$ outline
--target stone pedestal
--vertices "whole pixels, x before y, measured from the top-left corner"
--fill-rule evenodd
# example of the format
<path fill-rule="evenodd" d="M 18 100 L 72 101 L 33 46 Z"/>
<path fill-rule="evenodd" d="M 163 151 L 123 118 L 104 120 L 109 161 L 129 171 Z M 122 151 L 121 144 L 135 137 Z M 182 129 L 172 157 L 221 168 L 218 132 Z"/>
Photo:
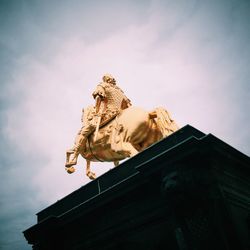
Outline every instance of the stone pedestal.
<path fill-rule="evenodd" d="M 52 249 L 69 250 L 78 250 L 82 249 L 95 250 L 140 250 L 162 249 L 177 250 L 242 250 L 249 250 L 249 231 L 250 187 L 249 182 L 250 158 L 210 134 L 206 135 L 193 127 L 187 125 L 175 133 L 152 146 L 91 182 L 38 213 L 37 217 L 38 223 L 25 231 L 24 235 L 28 242 L 36 250 L 48 250 Z"/>

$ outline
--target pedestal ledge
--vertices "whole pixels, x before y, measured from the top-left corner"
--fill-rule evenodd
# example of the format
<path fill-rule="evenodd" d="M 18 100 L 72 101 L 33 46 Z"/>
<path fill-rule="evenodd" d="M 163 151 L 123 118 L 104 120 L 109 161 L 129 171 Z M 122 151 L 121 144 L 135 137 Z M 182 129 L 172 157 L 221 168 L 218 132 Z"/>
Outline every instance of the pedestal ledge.
<path fill-rule="evenodd" d="M 173 134 L 151 146 L 142 152 L 48 207 L 37 213 L 37 224 L 24 231 L 24 235 L 28 242 L 35 250 L 66 249 L 111 249 L 174 249 L 248 249 L 249 244 L 248 237 L 249 230 L 250 190 L 249 182 L 250 158 L 212 135 L 207 135 L 189 125 L 187 125 Z"/>

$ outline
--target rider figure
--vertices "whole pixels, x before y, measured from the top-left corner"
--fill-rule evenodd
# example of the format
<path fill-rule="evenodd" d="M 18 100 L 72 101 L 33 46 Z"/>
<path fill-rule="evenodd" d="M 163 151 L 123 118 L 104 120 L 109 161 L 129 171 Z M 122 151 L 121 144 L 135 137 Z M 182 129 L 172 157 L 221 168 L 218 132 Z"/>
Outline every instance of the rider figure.
<path fill-rule="evenodd" d="M 119 114 L 121 110 L 128 108 L 131 104 L 130 100 L 126 96 L 122 90 L 116 85 L 116 81 L 111 75 L 107 74 L 102 77 L 103 82 L 97 85 L 96 89 L 92 94 L 95 100 L 94 115 L 92 111 L 89 116 L 87 113 L 87 121 L 78 133 L 75 140 L 74 147 L 67 152 L 68 157 L 73 153 L 72 159 L 67 158 L 66 167 L 70 167 L 77 164 L 77 159 L 80 152 L 85 146 L 88 136 L 95 131 L 97 126 L 101 126 L 109 121 Z"/>

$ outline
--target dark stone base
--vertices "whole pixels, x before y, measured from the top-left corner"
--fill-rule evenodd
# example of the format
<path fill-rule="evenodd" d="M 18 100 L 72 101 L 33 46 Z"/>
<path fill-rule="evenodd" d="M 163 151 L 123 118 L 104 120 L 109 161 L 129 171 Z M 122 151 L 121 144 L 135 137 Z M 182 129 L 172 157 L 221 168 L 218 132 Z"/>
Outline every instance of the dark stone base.
<path fill-rule="evenodd" d="M 142 249 L 149 250 L 153 249 L 188 250 L 236 250 L 249 250 L 249 212 L 250 206 L 249 199 L 250 195 L 249 180 L 250 158 L 210 134 L 207 135 L 188 125 L 110 171 L 45 209 L 38 213 L 38 223 L 25 231 L 24 235 L 35 250 L 47 250 L 54 249 L 77 250 L 81 249 L 96 250 L 134 250 Z"/>

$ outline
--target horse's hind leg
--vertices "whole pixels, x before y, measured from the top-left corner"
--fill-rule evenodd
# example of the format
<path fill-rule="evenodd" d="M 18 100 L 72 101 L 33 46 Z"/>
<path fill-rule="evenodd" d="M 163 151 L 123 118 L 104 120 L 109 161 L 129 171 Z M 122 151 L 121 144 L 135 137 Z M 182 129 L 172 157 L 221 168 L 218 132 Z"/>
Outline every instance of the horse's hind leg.
<path fill-rule="evenodd" d="M 138 154 L 138 151 L 134 148 L 132 144 L 128 142 L 126 142 L 122 144 L 123 147 L 126 152 L 128 152 L 129 156 L 129 157 L 133 157 L 134 155 Z"/>
<path fill-rule="evenodd" d="M 91 172 L 90 167 L 90 161 L 88 160 L 86 160 L 87 165 L 86 166 L 86 175 L 92 180 L 94 180 L 96 178 L 96 174 L 93 172 Z"/>

